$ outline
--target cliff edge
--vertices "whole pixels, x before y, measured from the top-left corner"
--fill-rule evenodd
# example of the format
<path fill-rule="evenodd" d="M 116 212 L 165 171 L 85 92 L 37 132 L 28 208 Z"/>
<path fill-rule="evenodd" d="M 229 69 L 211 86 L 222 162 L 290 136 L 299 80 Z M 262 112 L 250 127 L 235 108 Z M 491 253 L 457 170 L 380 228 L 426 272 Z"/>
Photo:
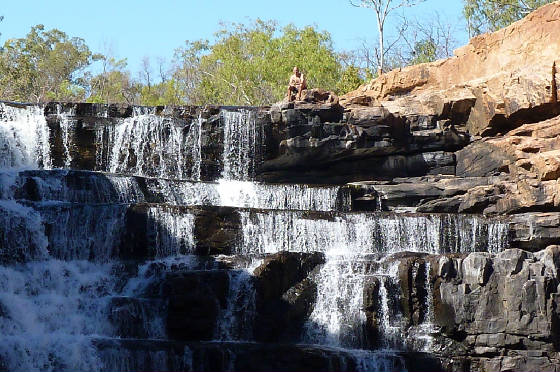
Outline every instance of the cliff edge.
<path fill-rule="evenodd" d="M 456 50 L 454 57 L 429 63 L 425 63 L 391 71 L 341 97 L 340 103 L 354 112 L 364 107 L 382 107 L 395 115 L 401 116 L 413 113 L 419 114 L 445 116 L 448 111 L 457 117 L 466 116 L 466 129 L 473 135 L 490 135 L 504 132 L 525 123 L 539 121 L 560 114 L 558 103 L 558 88 L 560 84 L 560 2 L 556 1 L 540 8 L 523 19 L 503 29 L 472 38 L 469 44 Z"/>

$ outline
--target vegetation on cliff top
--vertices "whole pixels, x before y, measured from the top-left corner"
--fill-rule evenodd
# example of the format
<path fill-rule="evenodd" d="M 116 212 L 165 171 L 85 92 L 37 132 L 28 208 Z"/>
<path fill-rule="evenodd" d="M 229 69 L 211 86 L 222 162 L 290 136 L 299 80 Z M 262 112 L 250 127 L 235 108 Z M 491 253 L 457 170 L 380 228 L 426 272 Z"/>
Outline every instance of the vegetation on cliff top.
<path fill-rule="evenodd" d="M 290 71 L 295 64 L 306 73 L 309 86 L 331 90 L 341 94 L 351 91 L 376 74 L 381 58 L 386 70 L 451 56 L 455 44 L 452 27 L 437 16 L 429 20 L 402 19 L 395 40 L 389 40 L 382 54 L 379 47 L 364 47 L 360 50 L 340 52 L 334 49 L 330 34 L 313 26 L 300 28 L 290 25 L 280 28 L 276 22 L 258 20 L 249 24 L 222 24 L 213 41 L 204 40 L 188 41 L 176 50 L 171 64 L 159 60 L 156 67 L 146 58 L 139 74 L 135 77 L 128 68 L 126 59 L 117 59 L 109 53 L 95 54 L 80 37 L 72 37 L 57 29 L 47 30 L 41 25 L 34 26 L 24 38 L 8 39 L 0 49 L 0 100 L 35 102 L 56 101 L 85 101 L 101 103 L 123 103 L 147 105 L 215 104 L 238 105 L 265 105 L 283 99 Z M 502 27 L 522 17 L 530 10 L 550 1 L 546 0 L 465 0 L 464 13 L 468 21 L 469 31 L 474 34 Z"/>
<path fill-rule="evenodd" d="M 470 36 L 474 36 L 486 32 L 492 32 L 504 27 L 524 17 L 541 6 L 556 0 L 464 0 L 464 8 L 463 12 L 467 22 L 468 31 Z"/>

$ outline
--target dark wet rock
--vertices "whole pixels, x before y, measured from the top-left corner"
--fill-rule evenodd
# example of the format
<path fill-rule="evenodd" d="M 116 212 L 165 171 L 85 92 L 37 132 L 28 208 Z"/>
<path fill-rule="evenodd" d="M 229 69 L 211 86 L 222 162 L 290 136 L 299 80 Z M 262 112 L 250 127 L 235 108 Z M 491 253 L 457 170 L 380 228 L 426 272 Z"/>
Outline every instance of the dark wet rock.
<path fill-rule="evenodd" d="M 165 334 L 163 317 L 167 312 L 167 301 L 150 299 L 143 299 L 131 297 L 116 297 L 111 299 L 109 306 L 109 320 L 115 328 L 116 335 L 123 338 L 163 338 Z"/>
<path fill-rule="evenodd" d="M 255 281 L 257 310 L 256 329 L 256 339 L 269 342 L 288 341 L 295 341 L 301 333 L 303 324 L 311 313 L 316 296 L 316 285 L 309 277 L 310 273 L 319 265 L 323 263 L 325 259 L 323 253 L 303 253 L 281 252 L 267 256 L 262 264 L 254 270 Z"/>
<path fill-rule="evenodd" d="M 107 370 L 142 371 L 259 371 L 265 370 L 278 371 L 300 371 L 304 372 L 329 371 L 352 371 L 356 369 L 356 357 L 349 352 L 326 347 L 289 344 L 276 344 L 233 342 L 186 342 L 143 340 L 98 339 L 94 341 Z M 379 355 L 398 370 L 406 368 L 404 358 L 396 354 Z M 418 360 L 428 360 L 429 356 L 420 352 Z M 117 359 L 116 352 L 123 364 L 114 364 Z"/>
<path fill-rule="evenodd" d="M 394 283 L 380 277 L 367 278 L 364 288 L 364 309 L 366 313 L 366 327 L 370 343 L 374 347 L 386 344 L 380 317 L 382 310 L 379 298 L 381 284 L 389 296 L 396 291 L 401 293 L 399 307 L 405 322 L 400 331 L 408 347 L 415 347 L 415 327 L 432 319 L 434 326 L 431 349 L 438 369 L 448 371 L 541 370 L 556 371 L 559 355 L 557 350 L 558 344 L 560 314 L 557 310 L 560 299 L 558 291 L 560 263 L 560 250 L 558 246 L 550 246 L 540 252 L 532 253 L 518 249 L 509 249 L 495 255 L 487 253 L 432 255 L 405 253 L 389 256 L 384 265 L 397 264 L 398 282 Z M 389 298 L 389 307 L 397 305 Z"/>
<path fill-rule="evenodd" d="M 213 339 L 220 311 L 225 308 L 229 285 L 229 277 L 226 271 L 194 271 L 167 275 L 160 284 L 161 297 L 169 301 L 166 320 L 166 328 L 169 338 L 176 340 L 209 340 Z"/>

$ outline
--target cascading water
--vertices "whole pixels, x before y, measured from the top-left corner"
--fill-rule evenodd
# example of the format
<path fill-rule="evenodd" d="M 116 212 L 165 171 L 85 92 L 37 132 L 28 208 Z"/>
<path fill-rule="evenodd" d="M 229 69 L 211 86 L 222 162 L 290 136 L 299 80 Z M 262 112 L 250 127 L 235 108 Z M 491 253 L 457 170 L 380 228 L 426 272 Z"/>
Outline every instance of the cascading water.
<path fill-rule="evenodd" d="M 222 115 L 224 124 L 224 136 L 223 165 L 222 178 L 229 180 L 251 180 L 255 168 L 258 164 L 258 147 L 260 144 L 261 136 L 256 119 L 256 112 L 249 110 L 243 110 L 239 111 L 222 111 Z"/>
<path fill-rule="evenodd" d="M 331 216 L 311 213 L 275 211 L 266 212 L 242 211 L 243 242 L 239 253 L 273 253 L 281 251 L 310 252 L 317 251 L 329 253 L 339 251 L 353 253 L 393 253 L 406 251 L 438 254 L 447 253 L 467 253 L 479 250 L 500 251 L 507 243 L 507 226 L 499 220 L 485 219 L 477 216 L 439 215 L 406 215 L 379 213 L 356 213 Z M 497 237 L 488 235 L 497 232 L 501 234 Z M 442 226 L 452 226 L 443 230 Z"/>
<path fill-rule="evenodd" d="M 242 181 L 196 182 L 185 180 L 146 178 L 82 171 L 53 170 L 48 172 L 42 171 L 8 172 L 0 173 L 4 181 L 0 183 L 0 196 L 11 199 L 32 199 L 38 201 L 54 201 L 63 200 L 73 203 L 140 203 L 151 200 L 172 205 L 207 205 L 262 209 L 326 211 L 343 211 L 351 209 L 350 191 L 340 186 L 322 186 L 265 184 Z"/>
<path fill-rule="evenodd" d="M 57 112 L 58 120 L 61 130 L 62 142 L 64 150 L 64 168 L 70 168 L 72 161 L 72 155 L 70 149 L 70 129 L 74 122 L 71 118 L 75 116 L 74 108 L 68 112 L 64 112 L 62 105 L 58 104 L 57 107 Z"/>
<path fill-rule="evenodd" d="M 350 208 L 350 200 L 349 193 L 341 191 L 341 188 L 337 186 L 327 187 L 313 187 L 305 185 L 269 185 L 245 181 L 234 181 L 221 179 L 216 186 L 219 200 L 216 200 L 215 205 L 261 209 L 298 210 L 328 211 L 341 210 L 346 210 Z"/>
<path fill-rule="evenodd" d="M 252 324 L 255 318 L 256 310 L 255 298 L 256 294 L 251 275 L 253 271 L 262 260 L 254 260 L 249 268 L 232 271 L 228 272 L 229 280 L 228 300 L 225 308 L 221 313 L 217 323 L 217 329 L 215 333 L 216 340 L 233 341 L 253 341 L 253 329 Z"/>
<path fill-rule="evenodd" d="M 95 130 L 97 137 L 96 169 L 117 174 L 64 170 L 18 170 L 51 168 L 49 130 L 42 110 L 32 107 L 21 108 L 0 104 L 0 284 L 0 370 L 194 370 L 207 367 L 219 348 L 224 368 L 234 369 L 239 350 L 256 346 L 253 326 L 257 317 L 257 288 L 252 273 L 266 255 L 283 251 L 325 253 L 325 263 L 311 274 L 317 297 L 297 342 L 313 348 L 352 357 L 338 361 L 342 370 L 351 359 L 359 371 L 403 371 L 407 367 L 398 350 L 430 351 L 435 329 L 428 255 L 480 251 L 498 252 L 506 246 L 508 232 L 507 223 L 478 216 L 374 213 L 343 213 L 351 210 L 351 196 L 344 187 L 253 183 L 253 178 L 261 160 L 264 133 L 254 109 L 222 109 L 219 120 L 224 130 L 223 150 L 214 167 L 223 166 L 218 182 L 200 182 L 207 174 L 207 121 L 200 115 L 191 121 L 161 116 L 152 109 L 135 108 L 131 118 L 107 120 Z M 187 296 L 208 273 L 224 279 L 216 285 L 219 299 L 207 305 L 216 310 L 216 323 L 205 343 L 169 339 L 173 325 L 166 319 L 172 296 Z M 241 232 L 229 247 L 234 255 L 197 257 L 197 220 L 206 218 L 199 208 L 185 208 L 194 205 L 237 207 Z M 421 305 L 415 326 L 406 326 L 400 303 L 401 298 L 398 253 L 417 252 L 411 273 Z M 65 169 L 73 165 L 76 147 L 72 141 L 75 112 L 62 112 L 60 105 L 57 114 L 60 130 Z M 375 314 L 381 338 L 373 342 L 367 332 L 366 293 L 375 299 Z M 198 348 L 202 345 L 209 350 L 203 359 Z M 180 292 L 169 295 L 176 287 L 168 288 L 178 281 Z M 212 239 L 223 239 L 218 233 Z"/>
<path fill-rule="evenodd" d="M 191 129 L 189 132 L 189 137 L 188 142 L 191 147 L 192 160 L 191 175 L 191 179 L 197 181 L 201 181 L 201 173 L 202 151 L 201 149 L 202 145 L 202 125 L 203 119 L 200 113 L 197 120 L 191 124 Z"/>
<path fill-rule="evenodd" d="M 500 251 L 507 242 L 507 228 L 503 222 L 473 217 L 443 215 L 421 216 L 378 213 L 366 214 L 348 214 L 330 217 L 310 214 L 278 211 L 274 212 L 241 212 L 243 231 L 243 244 L 240 248 L 242 253 L 272 253 L 285 250 L 300 252 L 325 252 L 326 262 L 315 279 L 317 286 L 317 297 L 314 309 L 305 326 L 302 342 L 349 348 L 355 353 L 358 364 L 367 370 L 396 370 L 392 363 L 395 357 L 393 351 L 382 357 L 377 353 L 358 351 L 366 346 L 364 304 L 364 284 L 369 277 L 379 277 L 379 298 L 381 305 L 383 349 L 399 350 L 405 347 L 404 320 L 398 309 L 399 294 L 394 292 L 398 285 L 397 262 L 387 266 L 380 257 L 372 260 L 371 254 L 386 254 L 409 251 L 437 254 L 449 252 L 473 252 L 488 244 L 488 250 Z M 427 351 L 430 346 L 433 327 L 428 316 L 422 324 L 412 330 L 421 340 L 412 345 L 413 349 Z M 426 289 L 430 292 L 428 278 L 426 274 Z"/>
<path fill-rule="evenodd" d="M 177 215 L 165 209 L 152 207 L 148 209 L 148 227 L 147 225 L 148 234 L 154 234 L 154 248 L 156 252 L 156 257 L 163 257 L 193 253 L 195 244 L 193 231 L 194 227 L 194 216 L 190 214 L 183 214 Z"/>
<path fill-rule="evenodd" d="M 106 319 L 106 308 L 108 297 L 112 292 L 114 284 L 110 265 L 101 265 L 83 261 L 68 261 L 47 260 L 32 262 L 14 268 L 0 267 L 0 364 L 4 369 L 14 371 L 73 370 L 99 370 L 101 363 L 91 340 L 94 335 L 109 335 L 113 333 Z"/>
<path fill-rule="evenodd" d="M 48 170 L 52 167 L 50 154 L 49 131 L 42 109 L 36 106 L 15 107 L 4 103 L 0 103 L 0 169 L 4 170 L 11 169 L 33 168 L 41 167 Z"/>
<path fill-rule="evenodd" d="M 192 170 L 186 166 L 187 160 L 184 155 L 189 148 L 197 148 L 199 137 L 190 135 L 189 127 L 183 123 L 164 117 L 155 114 L 154 110 L 141 107 L 134 107 L 132 116 L 119 122 L 112 127 L 103 128 L 98 131 L 98 143 L 108 145 L 99 150 L 97 156 L 97 169 L 104 170 L 107 162 L 107 170 L 114 173 L 126 173 L 143 176 L 168 177 L 179 179 L 189 178 Z"/>

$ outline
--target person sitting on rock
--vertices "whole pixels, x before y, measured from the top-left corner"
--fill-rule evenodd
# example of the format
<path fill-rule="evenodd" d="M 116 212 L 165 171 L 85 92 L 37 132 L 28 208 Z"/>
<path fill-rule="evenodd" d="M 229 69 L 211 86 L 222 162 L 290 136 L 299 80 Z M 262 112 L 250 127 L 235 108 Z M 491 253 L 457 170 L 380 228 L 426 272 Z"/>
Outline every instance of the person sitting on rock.
<path fill-rule="evenodd" d="M 299 70 L 296 65 L 293 69 L 293 75 L 290 77 L 288 91 L 288 101 L 292 101 L 292 93 L 296 93 L 296 100 L 301 100 L 301 95 L 303 90 L 307 88 L 306 84 L 305 77 Z"/>

